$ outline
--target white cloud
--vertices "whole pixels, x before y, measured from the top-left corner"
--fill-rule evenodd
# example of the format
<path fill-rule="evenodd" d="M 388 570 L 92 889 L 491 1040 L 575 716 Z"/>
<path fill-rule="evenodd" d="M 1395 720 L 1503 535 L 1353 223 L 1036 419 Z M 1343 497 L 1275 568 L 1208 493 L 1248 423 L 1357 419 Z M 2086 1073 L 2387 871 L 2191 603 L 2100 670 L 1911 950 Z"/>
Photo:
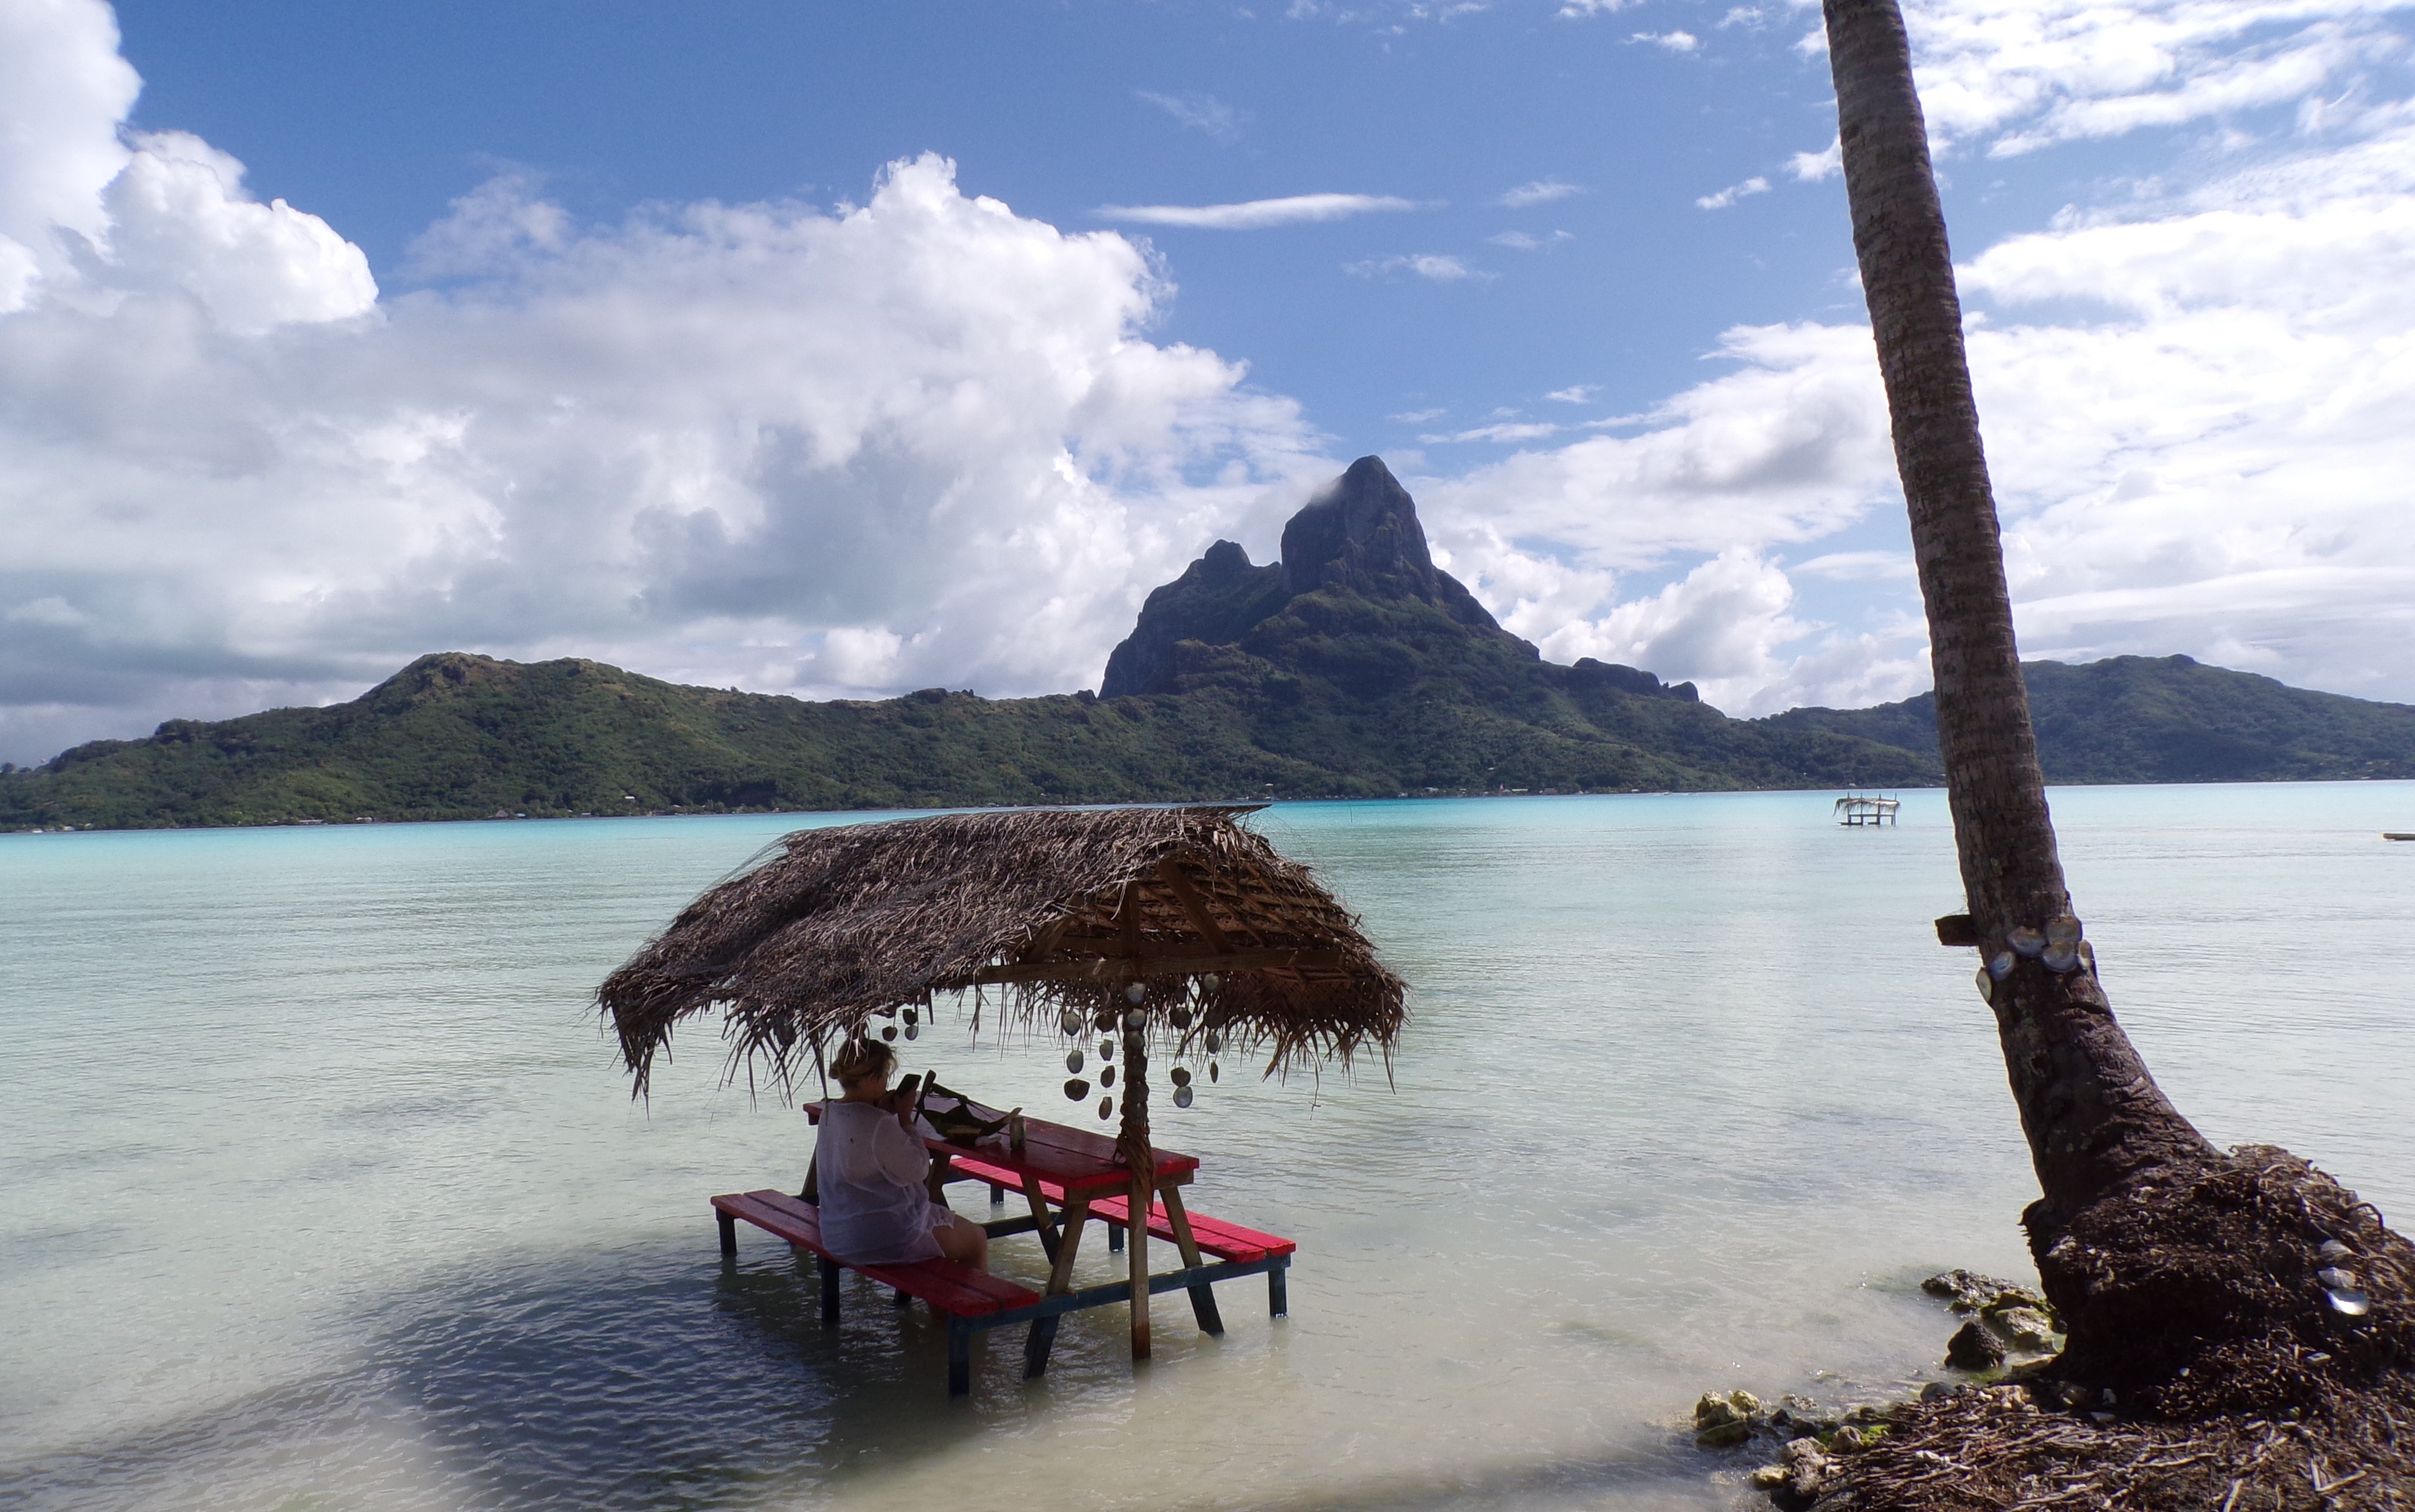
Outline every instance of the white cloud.
<path fill-rule="evenodd" d="M 1486 278 L 1493 276 L 1469 268 L 1461 259 L 1454 256 L 1420 253 L 1374 258 L 1342 265 L 1344 272 L 1356 277 L 1373 278 L 1395 273 L 1405 272 L 1432 281 L 1449 282 Z"/>
<path fill-rule="evenodd" d="M 1387 418 L 1394 423 L 1410 425 L 1422 424 L 1440 417 L 1448 412 L 1440 408 L 1429 408 L 1390 414 Z"/>
<path fill-rule="evenodd" d="M 1159 108 L 1185 127 L 1201 131 L 1215 141 L 1228 142 L 1238 139 L 1245 115 L 1208 94 L 1193 92 L 1177 95 L 1142 90 L 1135 92 L 1137 97 Z"/>
<path fill-rule="evenodd" d="M 1399 212 L 1427 208 L 1418 202 L 1395 197 L 1360 194 L 1321 193 L 1213 205 L 1111 205 L 1099 207 L 1093 214 L 1104 219 L 1196 229 L 1225 230 L 1254 230 L 1294 224 L 1332 221 L 1370 213 Z"/>
<path fill-rule="evenodd" d="M 1583 19 L 1600 15 L 1613 14 L 1639 3 L 1641 0 L 1564 0 L 1556 13 L 1562 18 Z"/>
<path fill-rule="evenodd" d="M 514 174 L 468 195 L 419 245 L 422 259 L 469 281 L 378 302 L 362 257 L 315 217 L 243 197 L 241 166 L 189 136 L 133 137 L 82 205 L 19 196 L 18 214 L 67 215 L 97 252 L 37 273 L 23 305 L 0 324 L 0 751 L 38 759 L 70 739 L 141 731 L 158 719 L 348 696 L 422 651 L 452 646 L 520 657 L 585 654 L 684 681 L 830 694 L 942 683 L 1008 694 L 1086 685 L 1146 592 L 1219 533 L 1263 542 L 1327 462 L 1291 402 L 1244 391 L 1241 367 L 1205 351 L 1145 338 L 1169 292 L 1142 249 L 1111 232 L 1068 234 L 960 190 L 942 158 L 892 164 L 861 208 L 706 204 L 659 209 L 613 227 L 576 228 Z M 46 163 L 111 124 L 91 111 L 43 112 L 0 94 L 0 142 Z M 112 34 L 54 28 L 51 71 L 105 75 L 82 55 Z"/>
<path fill-rule="evenodd" d="M 1673 30 L 1664 33 L 1637 32 L 1630 36 L 1629 41 L 1656 45 L 1671 52 L 1687 53 L 1699 50 L 1699 40 L 1694 35 L 1681 30 Z"/>
<path fill-rule="evenodd" d="M 1585 192 L 1581 187 L 1552 179 L 1534 181 L 1507 191 L 1498 197 L 1494 203 L 1504 208 L 1520 209 L 1558 202 Z"/>
<path fill-rule="evenodd" d="M 1547 393 L 1544 397 L 1547 400 L 1574 404 L 1590 403 L 1593 395 L 1598 392 L 1601 384 L 1578 384 Z"/>
<path fill-rule="evenodd" d="M 1829 146 L 1818 152 L 1799 152 L 1790 156 L 1788 171 L 1800 182 L 1818 182 L 1841 172 L 1841 141 L 1833 139 Z"/>
<path fill-rule="evenodd" d="M 2001 156 L 2031 150 L 2048 143 L 2200 120 L 2287 103 L 2333 88 L 2405 47 L 2385 18 L 2402 6 L 2367 0 L 2137 0 L 2110 5 L 2095 0 L 1928 0 L 1906 7 L 1924 112 L 1934 142 L 1945 149 L 1970 142 Z"/>
<path fill-rule="evenodd" d="M 2366 697 L 2415 699 L 2415 531 L 2408 529 L 2407 481 L 2415 470 L 2415 106 L 2374 110 L 2362 139 L 2298 150 L 2121 216 L 2078 215 L 1981 249 L 1960 272 L 1973 320 L 1969 342 L 2025 653 L 2071 659 L 2179 652 Z M 1416 485 L 1435 533 L 1487 604 L 1548 648 L 1663 655 L 1656 673 L 1700 680 L 1723 707 L 1748 713 L 1805 701 L 1848 706 L 1919 687 L 1922 640 L 1908 559 L 1898 549 L 1841 549 L 1814 554 L 1789 576 L 1864 587 L 1865 622 L 1820 627 L 1796 618 L 1767 581 L 1779 549 L 1822 542 L 1873 510 L 1900 511 L 1867 331 L 1807 324 L 1732 331 L 1720 350 L 1737 367 L 1661 405 L 1639 435 L 1597 437 Z M 1613 596 L 1617 577 L 1720 559 L 1731 564 L 1684 592 L 1729 604 L 1756 628 L 1722 642 L 1675 634 L 1690 600 L 1665 589 L 1633 607 Z"/>
<path fill-rule="evenodd" d="M 1557 433 L 1562 427 L 1554 424 L 1535 422 L 1500 422 L 1452 433 L 1421 435 L 1418 439 L 1428 444 L 1478 442 L 1506 443 L 1544 438 Z"/>
<path fill-rule="evenodd" d="M 1708 196 L 1698 198 L 1695 202 L 1699 208 L 1705 210 L 1718 210 L 1729 207 L 1741 199 L 1768 191 L 1771 186 L 1765 177 L 1756 175 Z"/>
<path fill-rule="evenodd" d="M 1574 234 L 1564 231 L 1555 231 L 1545 237 L 1538 237 L 1522 232 L 1508 231 L 1486 237 L 1488 244 L 1522 251 L 1549 250 L 1559 245 L 1575 239 Z"/>

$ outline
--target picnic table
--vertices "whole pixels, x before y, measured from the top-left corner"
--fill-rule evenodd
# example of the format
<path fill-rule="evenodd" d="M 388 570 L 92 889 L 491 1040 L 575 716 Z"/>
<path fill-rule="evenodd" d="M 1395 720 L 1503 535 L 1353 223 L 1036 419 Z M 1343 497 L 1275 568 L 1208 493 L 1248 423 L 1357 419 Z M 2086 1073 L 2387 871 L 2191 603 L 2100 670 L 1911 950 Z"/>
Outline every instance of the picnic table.
<path fill-rule="evenodd" d="M 991 1236 L 1035 1233 L 1051 1265 L 1043 1294 L 942 1259 L 896 1265 L 859 1265 L 841 1261 L 821 1246 L 816 1204 L 818 1173 L 810 1170 L 802 1194 L 763 1190 L 713 1197 L 725 1255 L 736 1253 L 735 1222 L 744 1220 L 817 1255 L 820 1267 L 824 1320 L 837 1320 L 840 1269 L 853 1268 L 893 1289 L 900 1303 L 918 1296 L 949 1320 L 951 1395 L 969 1391 L 969 1338 L 975 1333 L 1026 1322 L 1025 1376 L 1042 1375 L 1063 1312 L 1132 1302 L 1136 1295 L 1187 1291 L 1199 1328 L 1211 1335 L 1224 1331 L 1212 1291 L 1214 1282 L 1257 1274 L 1268 1277 L 1270 1314 L 1287 1313 L 1286 1272 L 1297 1245 L 1288 1239 L 1188 1211 L 1181 1194 L 1200 1167 L 1196 1157 L 1152 1148 L 1154 1169 L 1148 1209 L 1133 1221 L 1134 1173 L 1118 1159 L 1115 1140 L 1093 1131 L 1027 1117 L 1024 1147 L 1012 1149 L 1002 1134 L 970 1146 L 952 1144 L 923 1120 L 917 1129 L 934 1158 L 928 1188 L 937 1202 L 949 1183 L 969 1180 L 987 1184 L 994 1207 L 1012 1190 L 1023 1195 L 1029 1212 L 983 1223 Z M 1075 1290 L 1072 1280 L 1083 1235 L 1093 1219 L 1107 1226 L 1111 1250 L 1130 1245 L 1128 1279 Z M 1152 1235 L 1175 1244 L 1182 1267 L 1161 1273 L 1148 1271 L 1148 1242 Z M 816 1101 L 803 1110 L 818 1126 L 824 1105 Z M 970 1112 L 996 1118 L 998 1111 L 968 1103 Z M 1145 1335 L 1135 1333 L 1135 1358 L 1146 1352 Z"/>

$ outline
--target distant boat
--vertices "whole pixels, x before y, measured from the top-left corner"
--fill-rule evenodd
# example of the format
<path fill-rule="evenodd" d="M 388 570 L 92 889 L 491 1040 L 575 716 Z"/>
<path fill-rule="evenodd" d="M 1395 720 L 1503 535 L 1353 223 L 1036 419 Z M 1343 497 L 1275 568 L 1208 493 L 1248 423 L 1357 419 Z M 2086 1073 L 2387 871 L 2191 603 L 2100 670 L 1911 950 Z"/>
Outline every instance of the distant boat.
<path fill-rule="evenodd" d="M 1834 811 L 1838 824 L 1849 827 L 1867 827 L 1896 824 L 1900 801 L 1895 798 L 1849 794 L 1835 801 Z"/>
<path fill-rule="evenodd" d="M 2415 832 L 2406 832 L 2383 831 L 2382 838 L 2386 841 L 2415 841 Z"/>

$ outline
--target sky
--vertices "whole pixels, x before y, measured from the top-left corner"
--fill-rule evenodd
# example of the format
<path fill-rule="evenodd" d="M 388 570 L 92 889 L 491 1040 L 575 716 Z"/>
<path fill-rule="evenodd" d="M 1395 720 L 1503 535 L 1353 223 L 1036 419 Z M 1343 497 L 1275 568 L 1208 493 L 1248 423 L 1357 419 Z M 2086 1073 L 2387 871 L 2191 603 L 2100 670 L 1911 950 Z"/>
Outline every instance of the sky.
<path fill-rule="evenodd" d="M 828 698 L 945 686 L 1001 696 L 1092 687 L 1145 595 L 1221 536 L 1268 561 L 1285 517 L 1354 457 L 1381 454 L 1417 496 L 1439 561 L 1546 655 L 1641 665 L 1738 715 L 1898 699 L 1927 687 L 1925 636 L 1849 235 L 1817 5 L 1688 0 L 1042 0 L 338 6 L 292 0 L 0 0 L 0 756 L 22 763 L 160 722 L 350 698 L 427 651 L 593 658 L 674 681 Z M 2067 660 L 2172 652 L 2365 698 L 2415 698 L 2415 6 L 2347 0 L 1913 0 L 1906 7 L 1959 272 L 2024 653 Z"/>

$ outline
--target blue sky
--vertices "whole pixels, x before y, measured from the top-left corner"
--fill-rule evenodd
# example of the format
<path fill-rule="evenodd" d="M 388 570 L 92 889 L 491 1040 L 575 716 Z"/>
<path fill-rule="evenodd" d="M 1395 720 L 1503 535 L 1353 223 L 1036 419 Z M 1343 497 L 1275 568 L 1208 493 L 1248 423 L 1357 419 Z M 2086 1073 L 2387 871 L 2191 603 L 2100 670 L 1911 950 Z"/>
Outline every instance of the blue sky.
<path fill-rule="evenodd" d="M 1734 711 L 1903 696 L 1927 681 L 1849 247 L 1816 7 L 1537 0 L 1474 5 L 793 4 L 352 7 L 0 0 L 18 86 L 0 77 L 0 517 L 21 546 L 0 563 L 0 754 L 21 760 L 167 718 L 348 696 L 422 650 L 592 655 L 672 678 L 832 696 L 943 683 L 1003 695 L 1088 685 L 1141 596 L 1220 533 L 1268 556 L 1282 517 L 1350 457 L 1379 451 L 1417 489 L 1440 554 L 1507 621 L 1562 660 L 1591 653 L 1695 680 Z M 1930 1 L 1910 8 L 1966 293 L 2027 645 L 2041 655 L 2182 652 L 2368 696 L 2415 697 L 2403 406 L 2414 173 L 2407 8 L 2389 5 Z"/>

